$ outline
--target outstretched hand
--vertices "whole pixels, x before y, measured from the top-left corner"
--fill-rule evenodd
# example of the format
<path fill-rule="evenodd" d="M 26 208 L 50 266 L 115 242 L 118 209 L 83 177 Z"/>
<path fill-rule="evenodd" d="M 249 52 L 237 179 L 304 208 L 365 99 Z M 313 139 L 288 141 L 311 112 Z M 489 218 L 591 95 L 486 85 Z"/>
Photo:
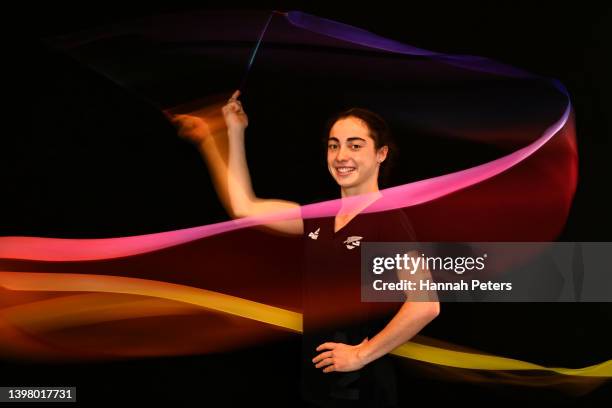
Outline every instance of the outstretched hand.
<path fill-rule="evenodd" d="M 316 348 L 316 351 L 323 351 L 312 360 L 316 368 L 323 368 L 324 373 L 336 371 L 343 372 L 355 371 L 361 369 L 366 363 L 360 352 L 367 343 L 369 338 L 365 338 L 359 345 L 349 345 L 342 343 L 327 342 L 320 345 Z"/>

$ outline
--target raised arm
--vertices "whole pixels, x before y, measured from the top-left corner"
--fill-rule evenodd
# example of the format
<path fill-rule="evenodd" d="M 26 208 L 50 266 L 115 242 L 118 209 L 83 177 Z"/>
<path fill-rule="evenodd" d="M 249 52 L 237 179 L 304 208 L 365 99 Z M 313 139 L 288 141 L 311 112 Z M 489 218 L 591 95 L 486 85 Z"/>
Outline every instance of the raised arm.
<path fill-rule="evenodd" d="M 171 119 L 177 127 L 180 136 L 196 144 L 204 158 L 210 171 L 219 198 L 231 217 L 238 218 L 285 211 L 289 211 L 295 214 L 290 220 L 266 223 L 264 226 L 274 231 L 291 234 L 303 234 L 303 222 L 300 216 L 300 207 L 298 203 L 276 199 L 264 199 L 256 197 L 253 190 L 245 153 L 245 130 L 248 125 L 248 118 L 238 98 L 240 93 L 236 91 L 222 109 L 224 125 L 218 125 L 219 119 L 207 119 L 194 115 L 176 115 Z"/>

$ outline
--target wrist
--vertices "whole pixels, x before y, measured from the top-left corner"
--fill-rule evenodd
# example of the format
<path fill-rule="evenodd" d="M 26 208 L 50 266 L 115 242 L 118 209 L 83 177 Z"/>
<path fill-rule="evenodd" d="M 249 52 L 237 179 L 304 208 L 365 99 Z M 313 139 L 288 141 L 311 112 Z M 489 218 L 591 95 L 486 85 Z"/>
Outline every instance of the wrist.
<path fill-rule="evenodd" d="M 208 138 L 208 137 L 198 141 L 195 143 L 196 147 L 200 150 L 205 150 L 207 146 L 207 145 L 211 143 L 212 137 Z"/>
<path fill-rule="evenodd" d="M 243 128 L 228 128 L 228 136 L 231 138 L 244 137 L 245 131 L 245 129 Z"/>
<path fill-rule="evenodd" d="M 368 364 L 373 360 L 371 347 L 366 343 L 366 344 L 359 347 L 357 351 L 357 356 L 359 360 L 362 364 L 364 366 Z"/>

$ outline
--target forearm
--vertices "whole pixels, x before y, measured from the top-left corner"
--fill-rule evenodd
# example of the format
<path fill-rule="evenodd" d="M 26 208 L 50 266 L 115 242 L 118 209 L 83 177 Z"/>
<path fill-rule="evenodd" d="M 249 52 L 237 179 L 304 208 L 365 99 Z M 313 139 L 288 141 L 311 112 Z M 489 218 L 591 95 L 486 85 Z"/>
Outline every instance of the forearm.
<path fill-rule="evenodd" d="M 228 144 L 227 135 L 223 134 L 216 134 L 205 139 L 197 145 L 199 151 L 206 163 L 213 185 L 222 204 L 228 213 L 233 216 L 233 208 L 232 210 L 228 190 Z"/>
<path fill-rule="evenodd" d="M 239 216 L 244 216 L 252 214 L 252 208 L 257 199 L 253 191 L 251 179 L 247 164 L 244 139 L 244 130 L 240 131 L 236 131 L 228 130 L 229 147 L 227 175 L 228 195 L 233 212 Z"/>
<path fill-rule="evenodd" d="M 253 190 L 247 165 L 244 144 L 244 131 L 231 134 L 219 133 L 205 139 L 197 145 L 199 150 L 205 160 L 218 195 L 226 210 L 233 218 L 248 215 L 256 200 Z"/>
<path fill-rule="evenodd" d="M 411 302 L 405 301 L 400 309 L 387 325 L 375 336 L 362 346 L 359 352 L 359 357 L 363 359 L 364 364 L 368 364 L 393 350 L 413 337 L 418 333 L 439 314 L 439 302 Z"/>
<path fill-rule="evenodd" d="M 237 99 L 240 91 L 236 91 L 222 110 L 224 124 L 220 118 L 214 116 L 207 121 L 200 117 L 189 115 L 176 115 L 172 117 L 172 122 L 178 127 L 180 136 L 190 141 L 195 142 L 207 165 L 214 185 L 221 202 L 228 213 L 233 218 L 239 218 L 265 214 L 283 212 L 279 217 L 274 216 L 261 225 L 274 231 L 292 234 L 303 234 L 303 228 L 300 207 L 298 203 L 282 200 L 257 198 L 254 194 L 246 158 L 244 138 L 248 120 Z"/>

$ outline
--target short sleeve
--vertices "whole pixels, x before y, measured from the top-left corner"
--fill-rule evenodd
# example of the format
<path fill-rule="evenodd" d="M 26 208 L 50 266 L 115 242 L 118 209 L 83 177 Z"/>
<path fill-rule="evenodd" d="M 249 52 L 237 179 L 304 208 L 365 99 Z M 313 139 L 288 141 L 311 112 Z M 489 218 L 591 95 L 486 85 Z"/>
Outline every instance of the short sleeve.
<path fill-rule="evenodd" d="M 400 209 L 388 211 L 389 214 L 383 218 L 387 218 L 385 219 L 381 220 L 378 241 L 381 242 L 412 242 L 417 241 L 415 230 L 413 224 L 404 210 Z"/>
<path fill-rule="evenodd" d="M 303 224 L 303 230 L 304 232 L 302 236 L 305 238 L 307 234 L 311 229 L 311 219 L 306 217 L 305 211 L 304 210 L 304 206 L 300 206 L 300 216 L 302 220 Z"/>

